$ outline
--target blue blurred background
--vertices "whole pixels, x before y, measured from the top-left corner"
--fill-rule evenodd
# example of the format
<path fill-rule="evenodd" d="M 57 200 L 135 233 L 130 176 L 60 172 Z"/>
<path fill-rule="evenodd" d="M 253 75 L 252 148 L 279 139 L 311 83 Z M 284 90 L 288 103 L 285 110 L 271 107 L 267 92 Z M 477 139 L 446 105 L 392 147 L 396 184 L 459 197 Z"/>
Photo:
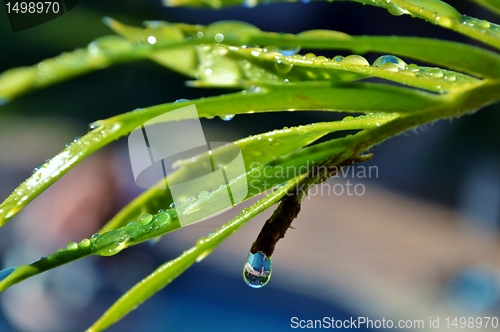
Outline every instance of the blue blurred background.
<path fill-rule="evenodd" d="M 429 330 L 429 318 L 464 316 L 498 316 L 500 305 L 499 251 L 500 193 L 500 137 L 496 131 L 500 121 L 498 106 L 493 105 L 476 114 L 452 121 L 442 121 L 392 139 L 373 149 L 375 156 L 368 164 L 378 168 L 378 177 L 362 180 L 367 189 L 362 197 L 322 195 L 305 200 L 303 211 L 273 256 L 274 268 L 271 284 L 260 290 L 251 289 L 242 282 L 241 271 L 248 251 L 268 213 L 254 220 L 214 252 L 109 330 L 114 331 L 291 331 L 290 318 L 308 319 L 366 317 L 373 319 L 424 319 Z M 28 30 L 12 34 L 3 5 L 0 9 L 0 72 L 13 67 L 29 65 L 88 44 L 95 38 L 112 33 L 100 20 L 108 15 L 127 24 L 138 24 L 146 20 L 207 24 L 220 20 L 243 20 L 268 31 L 299 32 L 310 29 L 333 29 L 356 35 L 411 35 L 442 38 L 478 44 L 459 35 L 408 16 L 394 17 L 384 10 L 354 3 L 284 3 L 247 8 L 237 7 L 218 11 L 163 7 L 160 1 L 106 1 L 82 0 L 73 10 L 55 20 Z M 190 99 L 230 92 L 226 90 L 188 88 L 184 84 L 185 78 L 146 60 L 116 66 L 29 94 L 0 107 L 0 200 L 4 198 L 39 165 L 59 152 L 75 137 L 86 133 L 88 123 L 135 109 L 185 98 Z M 230 211 L 222 216 L 166 236 L 157 244 L 142 244 L 109 258 L 91 257 L 43 274 L 16 286 L 0 295 L 0 331 L 83 331 L 124 292 L 164 262 L 175 257 L 238 211 Z M 88 236 L 142 190 L 133 183 L 125 140 L 120 140 L 79 165 L 0 231 L 0 268 L 29 263 L 72 242 Z M 343 115 L 318 112 L 239 115 L 228 123 L 217 119 L 202 121 L 207 141 L 228 141 L 286 126 L 340 119 Z M 462 12 L 498 23 L 498 18 L 465 1 L 449 1 Z M 340 51 L 323 53 L 328 56 L 350 54 Z M 369 61 L 375 60 L 378 54 L 366 54 Z"/>

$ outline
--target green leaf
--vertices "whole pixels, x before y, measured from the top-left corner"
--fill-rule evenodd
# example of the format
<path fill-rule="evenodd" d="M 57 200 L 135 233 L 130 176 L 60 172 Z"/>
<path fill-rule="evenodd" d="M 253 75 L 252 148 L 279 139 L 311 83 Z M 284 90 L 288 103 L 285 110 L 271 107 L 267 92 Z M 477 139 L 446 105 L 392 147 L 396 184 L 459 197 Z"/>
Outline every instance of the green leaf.
<path fill-rule="evenodd" d="M 155 271 L 135 285 L 108 309 L 88 330 L 90 332 L 101 331 L 118 321 L 150 297 L 166 286 L 196 262 L 200 261 L 208 255 L 223 241 L 237 230 L 249 220 L 278 202 L 287 192 L 297 186 L 304 176 L 298 176 L 254 204 L 249 208 L 245 208 L 239 215 L 205 238 L 199 239 L 195 246 L 187 250 L 180 256 L 158 267 Z"/>
<path fill-rule="evenodd" d="M 382 125 L 398 116 L 394 114 L 369 114 L 371 115 L 356 117 L 347 117 L 341 122 L 318 123 L 310 125 L 288 128 L 245 138 L 197 156 L 194 161 L 190 159 L 178 161 L 176 170 L 168 176 L 169 181 L 173 181 L 177 183 L 184 182 L 189 179 L 205 175 L 206 169 L 205 165 L 209 164 L 211 158 L 218 160 L 231 160 L 235 146 L 241 150 L 247 172 L 258 166 L 276 159 L 301 148 L 332 132 L 344 130 L 355 130 L 371 128 Z M 161 190 L 165 182 L 161 181 L 155 186 L 149 189 L 131 202 L 111 219 L 98 233 L 101 233 L 124 226 L 129 222 L 137 220 L 145 213 L 154 213 L 161 209 L 165 209 L 171 203 L 168 199 L 165 190 Z M 253 195 L 258 194 L 268 188 L 263 187 Z M 255 178 L 259 183 L 266 180 L 261 178 Z M 210 191 L 209 183 L 204 191 Z M 254 196 L 248 195 L 247 199 Z"/>
<path fill-rule="evenodd" d="M 0 204 L 0 226 L 4 225 L 11 219 L 25 206 L 75 165 L 89 155 L 117 139 L 128 134 L 145 122 L 166 112 L 195 103 L 200 117 L 212 117 L 225 114 L 242 114 L 256 112 L 264 112 L 272 110 L 282 111 L 294 108 L 306 110 L 322 110 L 367 113 L 373 111 L 392 113 L 403 111 L 410 112 L 426 109 L 439 103 L 439 99 L 435 96 L 421 92 L 396 87 L 365 83 L 360 83 L 355 85 L 343 86 L 311 85 L 301 84 L 262 89 L 260 93 L 248 93 L 244 94 L 240 92 L 212 98 L 204 98 L 188 102 L 163 104 L 127 113 L 94 123 L 96 129 L 81 137 L 78 141 L 71 143 L 68 147 L 45 164 L 16 189 L 5 201 Z M 359 98 L 360 93 L 365 98 Z"/>

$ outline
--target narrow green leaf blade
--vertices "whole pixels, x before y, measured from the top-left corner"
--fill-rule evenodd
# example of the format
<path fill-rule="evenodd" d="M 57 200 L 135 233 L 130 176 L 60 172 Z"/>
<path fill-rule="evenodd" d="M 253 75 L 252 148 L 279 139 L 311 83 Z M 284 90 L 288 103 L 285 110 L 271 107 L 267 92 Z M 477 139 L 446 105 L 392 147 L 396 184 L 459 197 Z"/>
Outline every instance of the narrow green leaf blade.
<path fill-rule="evenodd" d="M 128 134 L 145 122 L 166 112 L 191 104 L 196 104 L 199 117 L 212 117 L 224 114 L 242 114 L 255 112 L 282 111 L 292 109 L 355 112 L 367 113 L 373 111 L 377 112 L 394 113 L 402 111 L 413 112 L 435 106 L 439 101 L 438 97 L 418 91 L 411 91 L 403 88 L 365 83 L 360 83 L 355 85 L 343 86 L 307 85 L 293 85 L 262 89 L 260 93 L 249 94 L 235 93 L 217 97 L 199 99 L 188 102 L 159 105 L 127 113 L 97 122 L 97 128 L 73 143 L 43 166 L 23 183 L 5 200 L 0 205 L 0 226 L 4 225 L 18 213 L 21 209 L 79 162 L 89 155 L 117 139 Z M 361 94 L 365 98 L 358 98 Z"/>

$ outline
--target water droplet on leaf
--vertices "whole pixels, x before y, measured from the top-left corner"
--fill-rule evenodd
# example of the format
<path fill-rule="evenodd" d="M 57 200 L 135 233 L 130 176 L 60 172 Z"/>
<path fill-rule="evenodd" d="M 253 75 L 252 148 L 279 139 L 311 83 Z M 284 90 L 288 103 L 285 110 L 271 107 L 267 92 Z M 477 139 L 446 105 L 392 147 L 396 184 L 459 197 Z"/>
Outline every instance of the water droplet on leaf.
<path fill-rule="evenodd" d="M 67 249 L 68 250 L 74 250 L 78 249 L 78 245 L 74 242 L 70 242 L 69 244 L 68 242 Z"/>
<path fill-rule="evenodd" d="M 283 49 L 278 47 L 277 50 L 277 51 L 283 55 L 287 56 L 291 56 L 295 55 L 299 52 L 301 48 L 300 46 L 298 46 L 288 49 Z"/>
<path fill-rule="evenodd" d="M 403 60 L 395 56 L 391 55 L 383 55 L 378 58 L 373 62 L 373 66 L 376 67 L 380 67 L 384 65 L 385 64 L 391 64 L 395 65 L 398 69 L 404 69 L 408 66 L 407 65 Z"/>
<path fill-rule="evenodd" d="M 153 215 L 152 215 L 148 213 L 144 214 L 140 217 L 139 222 L 144 226 L 146 225 L 153 220 Z"/>
<path fill-rule="evenodd" d="M 81 240 L 79 244 L 80 247 L 85 248 L 89 247 L 91 243 L 92 242 L 88 239 L 86 238 L 82 240 Z"/>
<path fill-rule="evenodd" d="M 345 64 L 361 66 L 369 66 L 369 64 L 367 60 L 363 57 L 359 55 L 351 55 L 344 57 L 340 62 L 341 64 Z"/>

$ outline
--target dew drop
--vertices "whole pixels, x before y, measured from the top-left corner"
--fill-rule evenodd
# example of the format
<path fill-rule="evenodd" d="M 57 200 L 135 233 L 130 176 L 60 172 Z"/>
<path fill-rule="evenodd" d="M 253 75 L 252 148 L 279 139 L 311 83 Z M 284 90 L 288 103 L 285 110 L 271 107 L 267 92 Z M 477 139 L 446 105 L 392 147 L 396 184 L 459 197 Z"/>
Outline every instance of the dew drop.
<path fill-rule="evenodd" d="M 198 196 L 198 198 L 202 198 L 208 196 L 209 194 L 209 192 L 207 191 L 201 191 Z"/>
<path fill-rule="evenodd" d="M 180 205 L 178 203 L 174 202 L 170 204 L 169 207 L 169 208 L 173 209 L 178 207 Z"/>
<path fill-rule="evenodd" d="M 454 75 L 448 75 L 446 79 L 451 82 L 455 81 L 456 80 L 456 76 Z"/>
<path fill-rule="evenodd" d="M 379 67 L 379 68 L 385 71 L 394 72 L 398 72 L 399 70 L 399 69 L 395 64 L 391 63 L 386 63 Z"/>
<path fill-rule="evenodd" d="M 187 102 L 191 100 L 188 99 L 178 99 L 174 101 L 174 103 Z"/>
<path fill-rule="evenodd" d="M 37 166 L 32 170 L 32 174 L 34 174 L 40 170 L 41 169 L 41 165 L 38 166 Z"/>
<path fill-rule="evenodd" d="M 313 58 L 314 63 L 321 63 L 329 61 L 327 60 L 329 59 L 324 56 L 319 56 L 317 57 L 314 59 Z"/>
<path fill-rule="evenodd" d="M 413 72 L 419 72 L 419 68 L 418 65 L 414 64 L 411 64 L 407 66 L 407 69 Z"/>
<path fill-rule="evenodd" d="M 250 252 L 245 263 L 243 271 L 243 276 L 245 283 L 249 286 L 253 288 L 261 288 L 265 286 L 269 281 L 271 276 L 272 269 L 271 262 L 271 258 L 266 256 L 263 252 L 260 251 L 254 254 Z"/>
<path fill-rule="evenodd" d="M 194 196 L 190 196 L 189 198 L 188 196 L 187 203 L 192 203 L 196 201 L 196 197 Z"/>
<path fill-rule="evenodd" d="M 299 46 L 294 47 L 289 49 L 283 49 L 278 47 L 277 50 L 277 51 L 283 55 L 288 56 L 292 56 L 298 54 L 298 53 L 301 49 L 301 47 Z"/>
<path fill-rule="evenodd" d="M 98 233 L 94 233 L 91 237 L 91 239 L 94 239 L 100 236 L 100 234 Z"/>
<path fill-rule="evenodd" d="M 144 226 L 146 225 L 153 220 L 153 215 L 148 213 L 146 213 L 141 216 L 139 220 L 140 224 Z"/>
<path fill-rule="evenodd" d="M 355 65 L 360 66 L 369 66 L 369 64 L 367 60 L 363 57 L 359 55 L 349 55 L 341 60 L 340 62 L 343 64 Z"/>
<path fill-rule="evenodd" d="M 12 268 L 8 268 L 0 271 L 0 281 L 3 280 L 9 276 L 16 268 L 17 267 L 10 267 Z"/>
<path fill-rule="evenodd" d="M 285 62 L 280 59 L 278 59 L 275 64 L 276 71 L 281 74 L 285 74 L 291 71 L 293 64 L 287 63 Z"/>
<path fill-rule="evenodd" d="M 168 213 L 161 213 L 155 218 L 153 222 L 153 226 L 155 230 L 160 228 L 164 226 L 169 222 L 170 218 L 170 214 Z"/>
<path fill-rule="evenodd" d="M 440 70 L 436 70 L 432 72 L 432 76 L 438 78 L 442 78 L 444 75 L 442 71 Z"/>
<path fill-rule="evenodd" d="M 89 239 L 85 238 L 86 239 L 81 240 L 79 244 L 79 247 L 83 248 L 87 248 L 89 247 L 91 243 Z"/>
<path fill-rule="evenodd" d="M 78 249 L 78 245 L 74 242 L 70 242 L 69 244 L 68 242 L 67 249 L 68 250 L 74 250 Z"/>
<path fill-rule="evenodd" d="M 477 23 L 478 27 L 485 29 L 489 29 L 491 25 L 490 24 L 488 21 L 484 20 L 481 20 Z"/>
<path fill-rule="evenodd" d="M 400 69 L 404 69 L 408 66 L 407 65 L 403 60 L 395 56 L 391 55 L 383 55 L 378 58 L 373 62 L 373 66 L 376 67 L 381 67 L 386 64 L 392 64 L 396 66 L 396 68 Z"/>
<path fill-rule="evenodd" d="M 160 214 L 166 212 L 162 209 L 158 210 L 158 213 Z"/>
<path fill-rule="evenodd" d="M 339 55 L 336 56 L 331 59 L 335 62 L 341 62 L 344 58 L 343 56 Z"/>
<path fill-rule="evenodd" d="M 348 122 L 354 120 L 354 117 L 352 116 L 347 116 L 343 118 L 342 121 L 343 122 Z"/>
<path fill-rule="evenodd" d="M 98 246 L 106 246 L 101 250 L 97 253 L 102 256 L 110 256 L 114 255 L 118 253 L 126 247 L 128 242 L 132 235 L 126 233 L 125 231 L 115 230 L 111 230 L 102 235 L 96 240 L 95 245 Z"/>
<path fill-rule="evenodd" d="M 263 48 L 263 52 L 266 53 L 278 53 L 278 48 L 274 46 L 266 46 Z"/>
<path fill-rule="evenodd" d="M 98 128 L 100 126 L 95 122 L 91 123 L 88 126 L 88 132 L 90 132 Z"/>
<path fill-rule="evenodd" d="M 75 137 L 73 140 L 73 142 L 78 142 L 79 141 L 81 137 Z"/>
<path fill-rule="evenodd" d="M 214 38 L 215 42 L 220 43 L 224 40 L 224 35 L 220 33 L 219 33 L 215 35 Z"/>
<path fill-rule="evenodd" d="M 235 116 L 234 114 L 224 114 L 226 115 L 221 115 L 218 117 L 224 121 L 228 121 L 232 120 Z"/>
<path fill-rule="evenodd" d="M 386 8 L 390 14 L 394 15 L 395 16 L 400 16 L 409 12 L 405 10 L 397 5 L 392 3 L 393 2 L 389 2 L 388 4 L 387 2 Z"/>

